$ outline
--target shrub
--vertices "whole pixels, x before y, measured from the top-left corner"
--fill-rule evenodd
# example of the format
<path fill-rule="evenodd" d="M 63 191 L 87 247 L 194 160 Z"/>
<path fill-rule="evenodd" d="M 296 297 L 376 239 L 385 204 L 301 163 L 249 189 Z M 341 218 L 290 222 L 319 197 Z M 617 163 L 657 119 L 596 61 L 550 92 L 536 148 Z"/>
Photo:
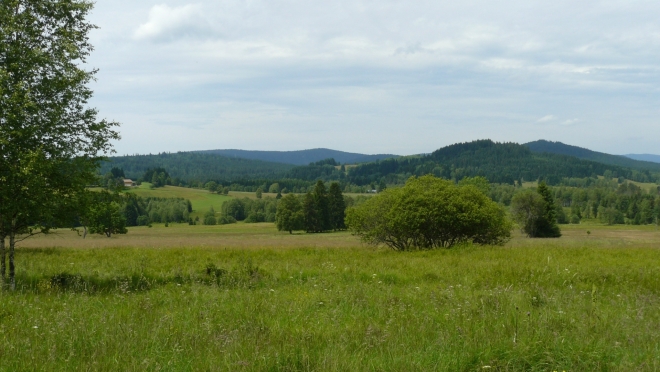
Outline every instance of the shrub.
<path fill-rule="evenodd" d="M 450 181 L 440 179 L 429 175 L 418 178 L 410 178 L 402 188 L 386 190 L 357 207 L 348 210 L 346 220 L 350 231 L 366 242 L 372 244 L 384 244 L 396 250 L 430 249 L 442 247 L 448 248 L 457 244 L 469 242 L 480 244 L 502 244 L 509 239 L 512 226 L 504 210 L 481 191 L 479 187 L 469 183 L 459 186 Z"/>
<path fill-rule="evenodd" d="M 231 216 L 222 216 L 217 218 L 217 223 L 221 225 L 228 224 L 232 224 L 237 222 L 236 219 Z"/>

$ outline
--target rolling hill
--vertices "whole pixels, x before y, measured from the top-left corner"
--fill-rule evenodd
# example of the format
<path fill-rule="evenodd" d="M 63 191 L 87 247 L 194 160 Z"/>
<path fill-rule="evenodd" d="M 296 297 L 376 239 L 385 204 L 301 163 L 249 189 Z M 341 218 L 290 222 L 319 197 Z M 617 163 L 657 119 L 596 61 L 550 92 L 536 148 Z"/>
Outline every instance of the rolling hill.
<path fill-rule="evenodd" d="M 212 180 L 217 181 L 231 181 L 247 179 L 278 179 L 283 177 L 295 166 L 287 164 L 239 158 L 232 158 L 215 154 L 196 152 L 180 152 L 176 153 L 164 153 L 153 155 L 137 155 L 112 157 L 102 164 L 100 171 L 103 175 L 113 167 L 123 168 L 126 177 L 137 179 L 143 176 L 146 170 L 161 167 L 167 170 L 171 177 L 180 179 L 189 182 L 193 180 L 204 182 Z"/>
<path fill-rule="evenodd" d="M 222 155 L 227 157 L 257 160 L 296 165 L 305 165 L 322 160 L 332 158 L 338 162 L 344 164 L 349 164 L 364 163 L 389 158 L 395 158 L 399 155 L 385 154 L 368 155 L 364 154 L 346 152 L 323 148 L 293 151 L 255 151 L 231 149 L 223 149 L 199 151 L 199 153 Z"/>
<path fill-rule="evenodd" d="M 363 164 L 349 170 L 346 180 L 361 185 L 383 181 L 389 184 L 403 182 L 412 175 L 434 174 L 439 177 L 459 180 L 464 177 L 483 176 L 495 183 L 512 183 L 521 179 L 527 181 L 543 178 L 550 184 L 557 184 L 564 178 L 582 178 L 604 175 L 608 170 L 613 175 L 641 182 L 655 182 L 660 176 L 658 172 L 660 164 L 641 162 L 621 157 L 625 161 L 636 166 L 645 165 L 639 169 L 579 158 L 574 155 L 553 153 L 546 151 L 533 151 L 529 145 L 522 145 L 515 143 L 497 143 L 490 140 L 480 140 L 471 142 L 455 144 L 441 148 L 426 156 L 404 157 Z M 563 148 L 555 144 L 554 148 Z"/>
<path fill-rule="evenodd" d="M 539 140 L 525 144 L 532 152 L 539 153 L 549 153 L 573 156 L 578 158 L 597 162 L 640 170 L 647 170 L 660 171 L 660 155 L 658 162 L 654 162 L 643 159 L 637 159 L 629 156 L 615 155 L 599 152 L 575 146 L 568 145 L 560 142 L 555 142 L 543 140 Z"/>
<path fill-rule="evenodd" d="M 633 159 L 648 162 L 660 163 L 660 155 L 648 154 L 625 154 L 627 155 L 622 155 L 624 156 Z"/>

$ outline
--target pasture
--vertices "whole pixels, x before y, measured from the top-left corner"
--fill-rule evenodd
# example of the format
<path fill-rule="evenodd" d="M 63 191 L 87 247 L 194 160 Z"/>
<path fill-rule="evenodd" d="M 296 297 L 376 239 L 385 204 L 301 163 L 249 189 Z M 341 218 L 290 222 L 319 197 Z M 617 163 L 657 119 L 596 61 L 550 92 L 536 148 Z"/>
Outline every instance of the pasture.
<path fill-rule="evenodd" d="M 125 192 L 134 194 L 141 197 L 177 198 L 189 199 L 193 207 L 193 211 L 190 215 L 193 219 L 198 216 L 201 218 L 212 206 L 216 211 L 220 211 L 223 203 L 231 198 L 227 196 L 209 192 L 208 190 L 202 189 L 189 188 L 174 186 L 167 186 L 151 189 L 151 184 L 144 182 L 138 187 L 125 189 Z"/>
<path fill-rule="evenodd" d="M 467 246 L 444 250 L 402 253 L 366 246 L 346 232 L 319 234 L 293 234 L 277 232 L 272 224 L 240 224 L 216 226 L 161 225 L 131 228 L 126 236 L 81 238 L 69 230 L 24 241 L 17 252 L 17 292 L 0 292 L 0 371 L 36 370 L 151 371 L 163 370 L 294 371 L 418 370 L 461 371 L 652 371 L 660 369 L 660 235 L 655 226 L 562 226 L 564 235 L 561 239 L 528 239 L 517 235 L 504 247 Z"/>

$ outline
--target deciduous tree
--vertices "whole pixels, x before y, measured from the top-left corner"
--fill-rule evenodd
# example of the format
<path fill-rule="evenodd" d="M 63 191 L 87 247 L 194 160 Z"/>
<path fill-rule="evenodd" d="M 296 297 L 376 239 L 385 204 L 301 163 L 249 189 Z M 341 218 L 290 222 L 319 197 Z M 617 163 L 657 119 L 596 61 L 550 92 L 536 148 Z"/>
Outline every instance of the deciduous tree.
<path fill-rule="evenodd" d="M 3 0 L 0 4 L 0 243 L 9 236 L 9 282 L 13 288 L 15 273 L 14 258 L 16 241 L 36 233 L 45 232 L 57 224 L 63 204 L 85 190 L 85 186 L 94 182 L 98 161 L 111 151 L 111 141 L 120 138 L 114 127 L 118 124 L 97 119 L 97 111 L 86 106 L 93 93 L 88 86 L 96 71 L 82 69 L 92 47 L 88 40 L 88 32 L 96 27 L 85 20 L 93 4 L 85 0 Z M 5 249 L 0 245 L 2 264 L 2 281 L 5 279 Z"/>
<path fill-rule="evenodd" d="M 297 196 L 293 194 L 287 194 L 281 198 L 277 206 L 276 219 L 276 225 L 279 231 L 289 231 L 291 235 L 293 230 L 303 230 L 305 226 L 303 221 L 305 220 L 301 204 Z"/>
<path fill-rule="evenodd" d="M 507 218 L 504 210 L 473 185 L 459 186 L 449 181 L 430 176 L 409 179 L 404 187 L 397 189 L 388 189 L 357 207 L 348 210 L 346 219 L 349 229 L 367 243 L 387 245 L 395 250 L 430 249 L 442 247 L 448 248 L 461 243 L 470 242 L 478 244 L 501 244 L 508 240 L 512 224 Z"/>

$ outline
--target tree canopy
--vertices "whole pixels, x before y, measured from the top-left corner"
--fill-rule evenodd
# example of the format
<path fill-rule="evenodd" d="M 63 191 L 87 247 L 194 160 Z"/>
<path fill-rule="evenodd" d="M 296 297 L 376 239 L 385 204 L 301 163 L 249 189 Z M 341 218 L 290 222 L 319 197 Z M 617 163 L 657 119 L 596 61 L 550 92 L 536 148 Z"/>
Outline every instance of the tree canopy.
<path fill-rule="evenodd" d="M 5 237 L 9 236 L 9 275 L 12 286 L 14 275 L 14 251 L 16 240 L 20 235 L 46 231 L 57 224 L 62 212 L 70 209 L 62 207 L 85 190 L 85 186 L 94 182 L 96 170 L 101 157 L 111 152 L 111 141 L 120 138 L 114 128 L 118 123 L 97 120 L 97 111 L 86 106 L 93 93 L 88 86 L 96 73 L 82 68 L 92 48 L 88 40 L 88 32 L 96 27 L 85 20 L 93 4 L 84 0 L 7 0 L 0 3 L 0 251 L 2 278 L 5 277 Z"/>
<path fill-rule="evenodd" d="M 359 206 L 348 210 L 346 220 L 349 229 L 352 233 L 361 237 L 363 241 L 373 244 L 384 244 L 396 250 L 403 251 L 418 249 L 448 248 L 460 243 L 471 242 L 478 244 L 502 244 L 508 240 L 512 226 L 503 209 L 490 199 L 475 185 L 468 183 L 462 186 L 457 185 L 453 182 L 429 176 L 411 177 L 402 188 L 388 189 Z"/>
<path fill-rule="evenodd" d="M 536 190 L 525 190 L 514 195 L 511 202 L 511 213 L 513 218 L 518 224 L 523 232 L 530 237 L 560 237 L 561 233 L 557 224 L 556 207 L 553 196 L 545 183 L 540 182 Z"/>

